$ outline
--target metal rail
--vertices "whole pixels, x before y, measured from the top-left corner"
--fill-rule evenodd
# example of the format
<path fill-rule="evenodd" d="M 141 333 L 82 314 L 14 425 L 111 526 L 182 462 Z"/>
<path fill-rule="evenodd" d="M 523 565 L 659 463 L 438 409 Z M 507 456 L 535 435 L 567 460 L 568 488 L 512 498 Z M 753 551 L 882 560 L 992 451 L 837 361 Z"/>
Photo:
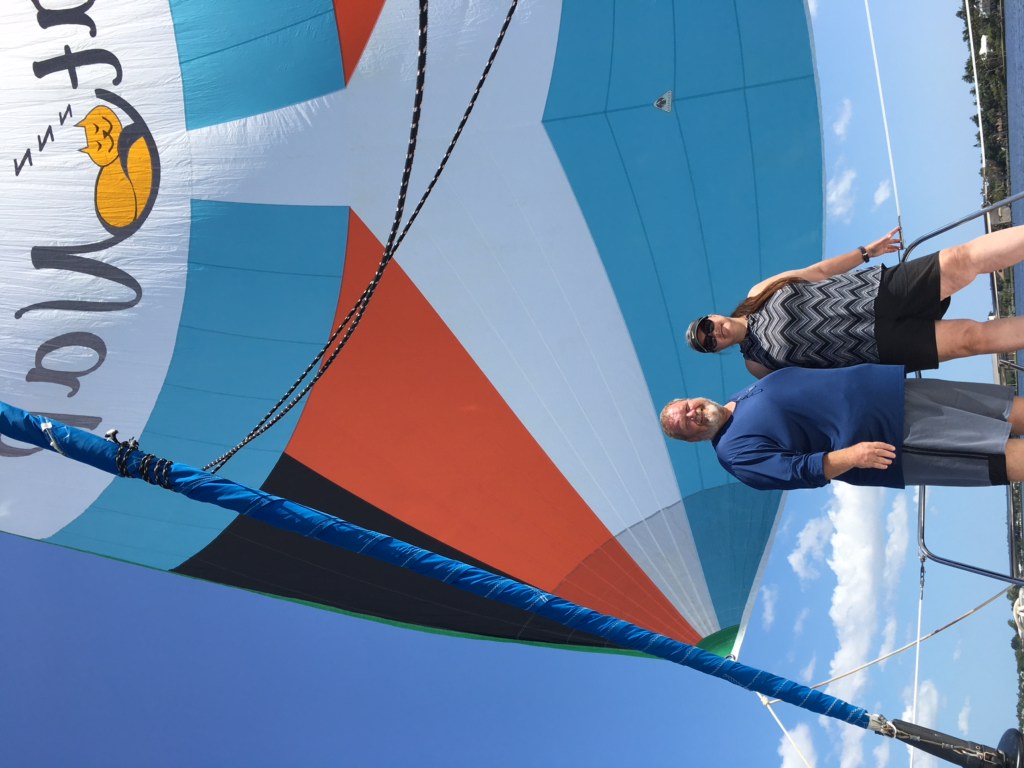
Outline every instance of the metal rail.
<path fill-rule="evenodd" d="M 915 240 L 905 249 L 903 254 L 900 258 L 901 262 L 905 261 L 912 250 L 922 243 L 934 237 L 949 231 L 963 224 L 1003 207 L 1024 199 L 1024 191 L 1022 191 L 970 214 L 962 218 L 933 231 Z"/>
<path fill-rule="evenodd" d="M 938 555 L 931 551 L 925 540 L 927 495 L 927 488 L 921 485 L 919 494 L 918 515 L 918 545 L 921 556 L 938 563 L 973 573 L 1020 586 L 1024 586 L 1024 578 L 1015 574 L 1017 559 L 1015 555 L 1013 536 L 1010 542 L 1010 573 L 1005 574 Z M 901 263 L 905 262 L 913 250 L 924 242 L 1002 207 L 1024 199 L 1023 191 L 981 209 L 929 233 L 913 241 L 904 251 L 900 258 Z M 1015 530 L 1012 505 L 1008 505 L 1008 514 L 1011 532 Z M 1018 370 L 1024 369 L 1016 364 L 1000 361 L 1003 364 Z M 917 371 L 916 376 L 921 379 L 921 374 Z"/>

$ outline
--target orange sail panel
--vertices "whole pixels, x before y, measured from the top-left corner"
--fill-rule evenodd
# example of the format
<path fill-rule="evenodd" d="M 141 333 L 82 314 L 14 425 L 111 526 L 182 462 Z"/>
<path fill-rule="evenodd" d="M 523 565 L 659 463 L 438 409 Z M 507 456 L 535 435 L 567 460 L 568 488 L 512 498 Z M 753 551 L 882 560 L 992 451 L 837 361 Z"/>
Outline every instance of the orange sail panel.
<path fill-rule="evenodd" d="M 364 322 L 332 369 L 314 389 L 287 450 L 290 456 L 384 511 L 518 579 L 681 640 L 695 642 L 700 639 L 597 518 L 554 465 L 403 270 L 393 262 L 382 281 Z M 352 212 L 338 321 L 356 300 L 377 267 L 383 246 Z M 373 441 L 359 439 L 372 433 Z"/>

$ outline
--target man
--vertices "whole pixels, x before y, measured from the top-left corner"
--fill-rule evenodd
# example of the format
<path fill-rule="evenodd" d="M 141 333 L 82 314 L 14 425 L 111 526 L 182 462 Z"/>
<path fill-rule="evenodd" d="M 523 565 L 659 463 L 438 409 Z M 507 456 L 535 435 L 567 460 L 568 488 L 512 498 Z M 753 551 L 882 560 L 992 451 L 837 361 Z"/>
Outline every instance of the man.
<path fill-rule="evenodd" d="M 1000 385 L 905 378 L 904 367 L 867 364 L 837 369 L 787 368 L 774 372 L 733 396 L 724 406 L 703 398 L 672 400 L 661 412 L 661 424 L 667 436 L 691 442 L 710 440 L 723 467 L 747 485 L 762 490 L 820 487 L 837 478 L 852 484 L 901 488 L 907 485 L 981 486 L 1002 484 L 1024 479 L 1024 442 L 1008 439 L 1024 432 L 1024 400 Z"/>

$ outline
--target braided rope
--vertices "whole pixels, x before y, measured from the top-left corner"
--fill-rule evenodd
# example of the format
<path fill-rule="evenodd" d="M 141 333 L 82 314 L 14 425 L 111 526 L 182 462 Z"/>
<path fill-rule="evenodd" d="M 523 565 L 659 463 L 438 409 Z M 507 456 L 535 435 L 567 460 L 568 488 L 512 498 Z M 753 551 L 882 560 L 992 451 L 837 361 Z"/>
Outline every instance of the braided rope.
<path fill-rule="evenodd" d="M 137 477 L 153 485 L 158 485 L 171 491 L 172 487 L 170 476 L 171 461 L 151 454 L 145 454 L 138 467 L 137 475 L 133 475 L 129 469 L 129 459 L 132 454 L 139 450 L 139 442 L 134 438 L 122 442 L 117 440 L 115 431 L 113 436 L 108 435 L 108 439 L 118 444 L 118 450 L 114 460 L 119 476 L 127 478 Z"/>
<path fill-rule="evenodd" d="M 407 190 L 415 153 L 425 77 L 427 45 L 428 0 L 421 0 L 420 5 L 417 79 L 409 142 L 394 222 L 381 260 L 373 277 L 354 305 L 304 371 L 278 401 L 240 443 L 202 469 L 216 473 L 243 447 L 270 429 L 304 398 L 325 373 L 346 345 L 358 326 L 387 268 L 439 179 L 466 125 L 506 34 L 518 4 L 518 0 L 513 0 L 468 105 L 435 173 L 400 234 L 396 236 L 404 212 Z M 344 329 L 344 334 L 331 354 L 322 364 L 319 370 L 300 392 L 282 407 L 314 369 Z"/>

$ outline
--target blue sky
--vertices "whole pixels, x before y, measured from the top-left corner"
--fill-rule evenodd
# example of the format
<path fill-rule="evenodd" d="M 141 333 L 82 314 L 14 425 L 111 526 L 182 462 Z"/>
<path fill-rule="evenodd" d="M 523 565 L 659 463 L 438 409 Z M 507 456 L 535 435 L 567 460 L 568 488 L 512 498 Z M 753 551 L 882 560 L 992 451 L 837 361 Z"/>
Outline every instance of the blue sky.
<path fill-rule="evenodd" d="M 45 766 L 516 765 L 690 765 L 725 758 L 733 764 L 800 766 L 775 723 L 753 695 L 662 662 L 595 653 L 577 653 L 424 634 L 312 609 L 0 535 L 0 629 L 4 651 L 0 665 L 0 764 Z M 912 639 L 918 610 L 915 495 L 837 487 L 790 494 L 743 650 L 743 661 L 804 681 L 817 681 Z M 980 183 L 968 86 L 960 80 L 965 52 L 954 2 L 917 0 L 872 7 L 907 240 L 978 208 Z M 863 5 L 852 0 L 811 3 L 821 94 L 828 194 L 827 253 L 844 252 L 884 234 L 896 221 L 888 164 Z M 1005 599 L 924 646 L 917 721 L 992 744 L 1013 721 L 1016 698 Z M 934 491 L 929 538 L 937 551 L 1001 567 L 1006 563 L 1004 491 Z M 775 710 L 813 765 L 905 766 L 909 760 L 902 746 L 780 706 Z M 973 607 L 1000 589 L 995 583 L 930 564 L 922 618 L 925 633 Z M 832 691 L 891 717 L 903 717 L 914 675 L 913 655 L 905 655 Z M 955 298 L 949 317 L 984 318 L 990 307 L 988 288 L 980 282 Z M 944 367 L 947 378 L 989 379 L 992 363 L 987 358 Z M 981 234 L 974 223 L 937 241 L 932 249 Z"/>

